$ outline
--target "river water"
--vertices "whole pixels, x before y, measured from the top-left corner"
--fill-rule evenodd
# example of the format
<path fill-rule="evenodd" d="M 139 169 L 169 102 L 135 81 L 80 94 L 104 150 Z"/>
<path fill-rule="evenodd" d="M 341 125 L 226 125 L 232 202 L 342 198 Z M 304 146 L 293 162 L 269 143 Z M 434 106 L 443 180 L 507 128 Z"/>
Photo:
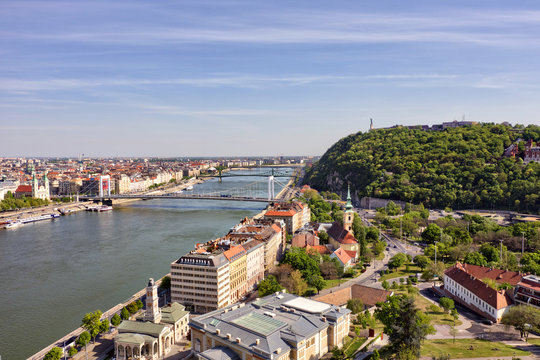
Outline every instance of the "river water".
<path fill-rule="evenodd" d="M 98 213 L 82 212 L 54 220 L 27 225 L 14 230 L 0 230 L 0 303 L 2 307 L 0 322 L 0 355 L 2 360 L 24 359 L 78 327 L 85 313 L 99 309 L 104 311 L 125 300 L 146 285 L 149 277 L 158 279 L 170 271 L 170 263 L 194 248 L 194 243 L 203 242 L 223 235 L 245 216 L 252 216 L 264 209 L 265 203 L 225 201 L 161 199 L 135 202 L 115 207 L 112 212 Z M 233 177 L 224 179 L 222 183 L 212 179 L 195 186 L 194 191 L 216 191 L 226 188 L 240 188 L 259 181 L 261 185 L 253 186 L 262 198 L 266 195 L 266 177 Z M 232 172 L 236 174 L 269 173 L 268 167 Z M 292 169 L 279 169 L 280 172 L 292 173 Z M 282 187 L 276 183 L 276 195 Z M 286 178 L 277 178 L 282 182 L 286 182 Z"/>

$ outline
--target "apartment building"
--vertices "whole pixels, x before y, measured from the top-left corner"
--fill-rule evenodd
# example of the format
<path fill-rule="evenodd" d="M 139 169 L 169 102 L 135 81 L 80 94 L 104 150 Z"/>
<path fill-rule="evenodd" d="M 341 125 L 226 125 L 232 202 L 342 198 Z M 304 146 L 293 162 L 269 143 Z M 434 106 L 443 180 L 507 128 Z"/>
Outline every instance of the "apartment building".
<path fill-rule="evenodd" d="M 286 226 L 286 230 L 288 234 L 293 234 L 305 225 L 310 222 L 311 213 L 308 206 L 299 202 L 294 202 L 290 203 L 275 203 L 269 205 L 264 214 L 264 219 L 279 220 L 284 222 Z"/>
<path fill-rule="evenodd" d="M 193 251 L 177 259 L 171 265 L 171 301 L 180 303 L 191 309 L 197 313 L 202 313 L 218 309 L 226 306 L 230 304 L 230 282 L 229 261 L 222 251 L 212 253 L 203 251 L 199 252 Z"/>
<path fill-rule="evenodd" d="M 540 277 L 533 275 L 527 275 L 522 278 L 520 282 L 516 285 L 514 293 L 514 299 L 516 303 L 530 305 L 540 309 Z"/>
<path fill-rule="evenodd" d="M 261 281 L 264 277 L 265 264 L 264 261 L 264 242 L 254 239 L 253 239 L 241 244 L 246 251 L 247 285 L 247 290 L 249 291 L 255 288 L 255 285 Z"/>
<path fill-rule="evenodd" d="M 341 347 L 350 327 L 350 310 L 332 305 L 286 293 L 276 293 L 247 304 L 234 305 L 190 319 L 192 351 L 198 359 L 234 359 L 253 360 L 257 359 L 280 360 L 314 360 L 319 359 L 331 350 L 334 346 Z"/>
<path fill-rule="evenodd" d="M 229 292 L 230 296 L 230 303 L 237 302 L 247 291 L 247 260 L 246 251 L 241 245 L 231 246 L 231 247 L 223 253 L 229 262 L 229 274 L 230 280 L 229 284 L 230 290 Z"/>

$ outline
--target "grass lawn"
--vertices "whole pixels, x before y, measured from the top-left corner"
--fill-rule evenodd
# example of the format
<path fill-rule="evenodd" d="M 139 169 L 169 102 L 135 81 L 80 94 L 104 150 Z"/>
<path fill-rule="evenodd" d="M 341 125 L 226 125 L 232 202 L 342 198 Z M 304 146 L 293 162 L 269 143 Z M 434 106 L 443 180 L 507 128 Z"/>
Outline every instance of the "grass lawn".
<path fill-rule="evenodd" d="M 533 344 L 537 346 L 540 346 L 540 338 L 529 338 L 527 342 L 531 344 Z"/>
<path fill-rule="evenodd" d="M 347 279 L 333 279 L 331 280 L 325 280 L 325 287 L 323 288 L 331 288 L 339 285 L 341 281 L 343 283 L 347 281 Z"/>
<path fill-rule="evenodd" d="M 471 339 L 456 339 L 454 344 L 453 339 L 445 339 L 443 340 L 426 340 L 423 345 L 421 351 L 421 356 L 434 356 L 446 354 L 449 354 L 452 359 L 460 358 L 483 357 L 491 357 L 495 358 L 499 356 L 523 356 L 530 355 L 530 353 L 502 343 L 483 340 Z"/>
<path fill-rule="evenodd" d="M 415 303 L 418 308 L 424 313 L 428 315 L 431 319 L 431 325 L 447 325 L 451 326 L 454 322 L 450 314 L 445 314 L 443 310 L 437 311 L 432 311 L 429 307 L 433 304 L 419 293 L 413 297 L 415 297 Z M 406 293 L 406 291 L 400 290 L 390 290 L 395 292 L 396 294 L 401 293 Z M 457 326 L 462 324 L 461 320 L 456 320 L 455 326 Z"/>
<path fill-rule="evenodd" d="M 348 343 L 346 345 L 344 349 L 346 355 L 348 356 L 352 356 L 357 350 L 357 349 L 368 339 L 364 337 L 355 337 Z"/>
<path fill-rule="evenodd" d="M 406 270 L 406 266 L 403 266 L 391 272 L 380 277 L 380 281 L 382 282 L 382 281 L 399 277 L 414 275 L 416 275 L 416 273 L 422 272 L 420 268 L 418 266 L 414 265 L 409 265 L 409 271 Z"/>

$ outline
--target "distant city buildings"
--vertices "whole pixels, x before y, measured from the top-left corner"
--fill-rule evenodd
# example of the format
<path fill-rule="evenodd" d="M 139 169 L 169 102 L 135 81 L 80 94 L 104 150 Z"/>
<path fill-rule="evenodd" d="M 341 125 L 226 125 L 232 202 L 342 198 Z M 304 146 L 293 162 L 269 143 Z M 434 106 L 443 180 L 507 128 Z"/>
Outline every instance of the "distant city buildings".
<path fill-rule="evenodd" d="M 281 292 L 258 299 L 254 302 L 229 306 L 191 319 L 190 324 L 192 349 L 197 359 L 206 360 L 226 359 L 235 360 L 253 360 L 257 359 L 280 360 L 318 360 L 335 347 L 341 347 L 350 327 L 350 310 L 286 293 Z"/>

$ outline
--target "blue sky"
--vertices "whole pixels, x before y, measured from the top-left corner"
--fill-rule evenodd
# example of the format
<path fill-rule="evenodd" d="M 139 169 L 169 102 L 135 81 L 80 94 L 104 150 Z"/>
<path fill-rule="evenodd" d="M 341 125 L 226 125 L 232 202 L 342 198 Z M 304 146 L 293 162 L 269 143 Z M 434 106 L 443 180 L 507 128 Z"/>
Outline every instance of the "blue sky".
<path fill-rule="evenodd" d="M 370 117 L 378 128 L 400 124 L 431 124 L 463 118 L 470 121 L 540 124 L 540 4 L 536 1 L 224 1 L 45 1 L 0 1 L 0 156 L 71 156 L 81 153 L 91 156 L 154 156 L 319 155 L 342 136 L 368 129 Z"/>

